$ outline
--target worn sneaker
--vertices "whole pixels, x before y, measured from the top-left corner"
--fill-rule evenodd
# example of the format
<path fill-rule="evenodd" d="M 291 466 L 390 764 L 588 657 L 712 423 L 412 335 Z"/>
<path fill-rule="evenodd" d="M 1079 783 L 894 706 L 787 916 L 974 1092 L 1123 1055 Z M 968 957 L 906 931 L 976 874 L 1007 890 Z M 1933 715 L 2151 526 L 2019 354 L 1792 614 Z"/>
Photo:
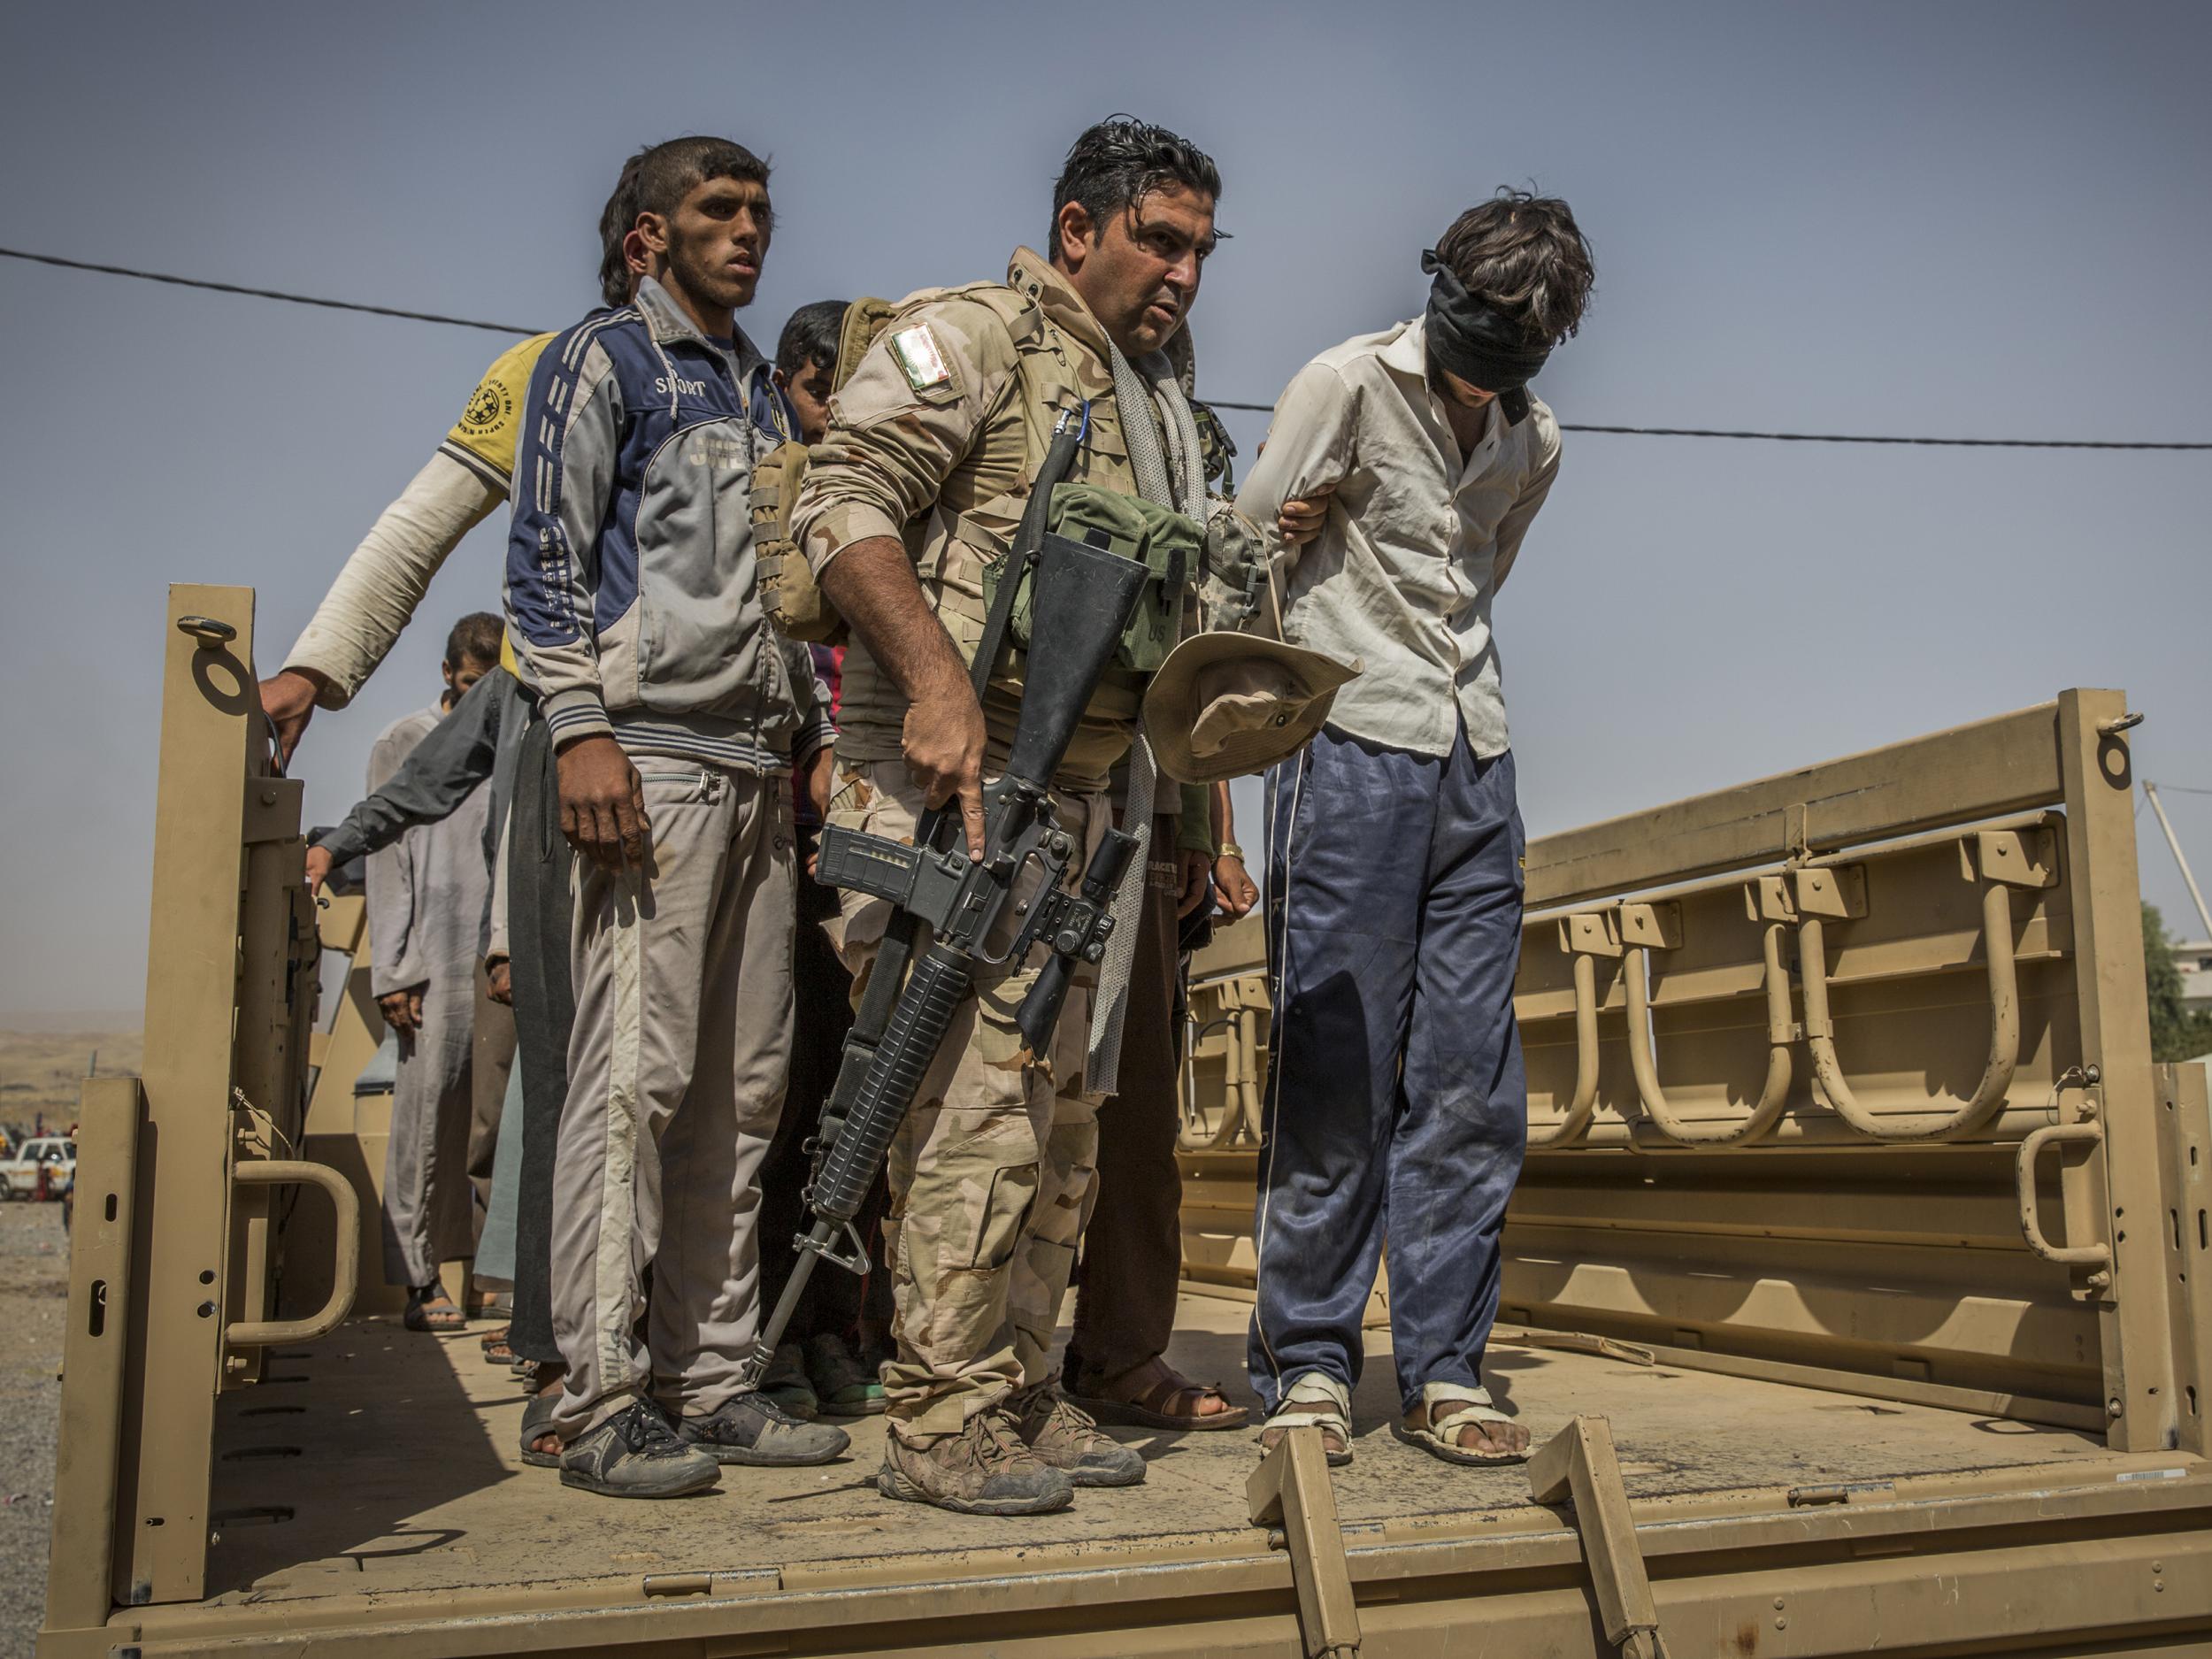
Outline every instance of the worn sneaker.
<path fill-rule="evenodd" d="M 926 1503 L 960 1513 L 995 1515 L 1041 1514 L 1066 1509 L 1072 1501 L 1072 1487 L 1067 1476 L 1043 1463 L 1021 1439 L 1011 1418 L 995 1409 L 972 1416 L 959 1433 L 941 1436 L 926 1448 L 908 1445 L 895 1430 L 885 1434 L 885 1461 L 877 1479 L 878 1490 L 887 1497 Z"/>
<path fill-rule="evenodd" d="M 787 1414 L 803 1422 L 812 1422 L 818 1414 L 819 1403 L 815 1387 L 810 1379 L 802 1348 L 795 1341 L 779 1345 L 758 1386 L 760 1393 L 773 1402 Z"/>
<path fill-rule="evenodd" d="M 809 1372 L 823 1416 L 849 1417 L 882 1413 L 887 1405 L 886 1393 L 876 1371 L 864 1367 L 841 1337 L 833 1333 L 820 1333 L 807 1341 L 805 1350 Z"/>
<path fill-rule="evenodd" d="M 849 1438 L 837 1428 L 803 1422 L 761 1392 L 734 1395 L 709 1415 L 680 1417 L 675 1427 L 684 1442 L 725 1463 L 780 1466 L 823 1464 L 847 1451 Z"/>
<path fill-rule="evenodd" d="M 715 1458 L 680 1440 L 659 1409 L 649 1402 L 639 1401 L 578 1438 L 563 1448 L 560 1460 L 562 1485 L 614 1497 L 664 1498 L 685 1495 L 714 1486 L 720 1477 Z"/>
<path fill-rule="evenodd" d="M 1010 1397 L 1006 1404 L 1024 1440 L 1041 1462 L 1064 1473 L 1071 1486 L 1079 1487 L 1125 1486 L 1143 1482 L 1147 1464 L 1137 1449 L 1120 1444 L 1102 1432 L 1090 1415 L 1071 1403 L 1056 1385 L 1047 1383 L 1025 1389 Z"/>

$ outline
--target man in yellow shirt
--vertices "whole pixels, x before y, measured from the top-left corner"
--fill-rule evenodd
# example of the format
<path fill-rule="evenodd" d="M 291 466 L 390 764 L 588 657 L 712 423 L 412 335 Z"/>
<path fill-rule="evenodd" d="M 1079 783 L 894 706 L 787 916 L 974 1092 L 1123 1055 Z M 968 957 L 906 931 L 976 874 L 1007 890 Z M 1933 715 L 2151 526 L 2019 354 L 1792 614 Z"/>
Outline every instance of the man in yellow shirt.
<path fill-rule="evenodd" d="M 551 333 L 514 343 L 494 360 L 467 400 L 459 419 L 407 488 L 382 512 L 341 571 L 277 673 L 260 683 L 261 700 L 288 762 L 317 707 L 344 708 L 386 657 L 419 604 L 433 578 L 465 534 L 507 501 L 530 377 Z M 516 964 L 521 977 L 518 1015 L 503 1035 L 509 1056 L 519 1047 L 526 1099 L 550 1102 L 542 1112 L 526 1109 L 511 1349 L 540 1364 L 539 1383 L 557 1388 L 559 1351 L 552 1338 L 549 1286 L 549 1215 L 541 1196 L 549 1176 L 552 1126 L 566 1089 L 566 1044 L 573 1002 L 565 977 L 569 849 L 555 833 L 549 859 L 514 858 L 508 877 Z M 626 162 L 601 216 L 600 296 L 610 308 L 626 305 L 646 262 L 634 231 L 638 208 L 638 157 Z M 492 1095 L 473 1113 L 468 1164 L 488 1172 L 497 1133 L 498 1098 Z M 494 815 L 502 818 L 511 787 L 535 796 L 527 780 L 495 779 Z M 480 1050 L 475 1060 L 488 1089 L 504 1080 L 505 1064 Z M 491 990 L 513 1000 L 504 962 L 495 964 Z M 502 635 L 499 664 L 513 673 L 512 645 Z M 501 1047 L 497 1020 L 483 1021 L 488 1048 Z"/>
<path fill-rule="evenodd" d="M 261 683 L 263 707 L 275 725 L 288 761 L 317 707 L 344 708 L 388 652 L 419 605 L 431 580 L 462 538 L 508 498 L 524 396 L 538 357 L 553 334 L 532 336 L 507 349 L 488 367 L 457 423 L 425 466 L 380 517 L 340 572 L 277 674 Z"/>
<path fill-rule="evenodd" d="M 508 499 L 526 394 L 539 356 L 554 336 L 549 332 L 506 348 L 486 371 L 455 425 L 425 467 L 379 518 L 340 572 L 276 675 L 261 682 L 261 699 L 288 762 L 317 707 L 344 708 L 394 645 L 439 569 L 466 534 Z M 626 305 L 645 266 L 643 248 L 636 242 L 637 157 L 626 165 L 602 213 L 601 298 L 610 309 Z M 511 647 L 503 643 L 502 665 L 513 670 Z"/>

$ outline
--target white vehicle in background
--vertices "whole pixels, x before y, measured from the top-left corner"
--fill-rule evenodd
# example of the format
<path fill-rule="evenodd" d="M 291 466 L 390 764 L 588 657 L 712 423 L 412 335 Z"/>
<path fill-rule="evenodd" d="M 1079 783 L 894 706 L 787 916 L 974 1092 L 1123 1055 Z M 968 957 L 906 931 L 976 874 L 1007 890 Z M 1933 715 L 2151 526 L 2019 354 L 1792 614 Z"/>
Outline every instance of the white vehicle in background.
<path fill-rule="evenodd" d="M 11 1200 L 59 1199 L 73 1190 L 78 1151 L 74 1141 L 65 1135 L 45 1135 L 29 1139 L 0 1163 L 0 1195 Z"/>

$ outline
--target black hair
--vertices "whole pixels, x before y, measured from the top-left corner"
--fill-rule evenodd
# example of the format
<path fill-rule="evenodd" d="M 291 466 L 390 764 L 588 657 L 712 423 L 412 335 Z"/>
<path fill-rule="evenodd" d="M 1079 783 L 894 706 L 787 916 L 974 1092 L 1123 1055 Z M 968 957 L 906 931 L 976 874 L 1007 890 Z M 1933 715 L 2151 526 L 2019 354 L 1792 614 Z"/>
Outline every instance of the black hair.
<path fill-rule="evenodd" d="M 1435 244 L 1435 255 L 1478 299 L 1518 321 L 1532 344 L 1553 345 L 1578 332 L 1594 281 L 1593 252 L 1564 200 L 1502 188 L 1493 198 L 1461 214 Z"/>
<path fill-rule="evenodd" d="M 770 171 L 768 164 L 743 146 L 733 141 L 711 136 L 690 136 L 665 142 L 641 152 L 635 159 L 639 168 L 639 211 L 671 216 L 687 195 L 705 180 L 726 178 L 766 185 Z"/>
<path fill-rule="evenodd" d="M 1095 226 L 1102 227 L 1114 214 L 1135 205 L 1148 194 L 1165 185 L 1177 184 L 1219 201 L 1222 180 L 1214 160 L 1187 140 L 1159 126 L 1118 113 L 1087 128 L 1071 147 L 1054 189 L 1051 227 L 1046 245 L 1048 257 L 1058 257 L 1060 211 L 1071 201 L 1080 204 Z"/>
<path fill-rule="evenodd" d="M 795 311 L 786 321 L 777 343 L 773 365 L 789 380 L 800 380 L 810 366 L 835 366 L 848 302 L 826 300 L 811 303 Z"/>
<path fill-rule="evenodd" d="M 633 278 L 623 245 L 640 212 L 639 180 L 642 162 L 650 150 L 641 150 L 625 162 L 614 189 L 603 208 L 599 227 L 603 250 L 599 277 L 603 300 L 610 308 L 620 308 L 630 302 Z"/>
<path fill-rule="evenodd" d="M 641 149 L 626 160 L 602 212 L 600 283 L 603 300 L 611 308 L 628 304 L 634 281 L 623 245 L 641 212 L 671 215 L 690 190 L 707 180 L 723 177 L 767 185 L 769 165 L 745 147 L 732 141 L 709 136 L 688 136 Z"/>
<path fill-rule="evenodd" d="M 471 663 L 488 669 L 498 663 L 505 623 L 500 616 L 488 612 L 474 612 L 462 617 L 450 630 L 445 649 L 444 664 L 457 672 Z"/>

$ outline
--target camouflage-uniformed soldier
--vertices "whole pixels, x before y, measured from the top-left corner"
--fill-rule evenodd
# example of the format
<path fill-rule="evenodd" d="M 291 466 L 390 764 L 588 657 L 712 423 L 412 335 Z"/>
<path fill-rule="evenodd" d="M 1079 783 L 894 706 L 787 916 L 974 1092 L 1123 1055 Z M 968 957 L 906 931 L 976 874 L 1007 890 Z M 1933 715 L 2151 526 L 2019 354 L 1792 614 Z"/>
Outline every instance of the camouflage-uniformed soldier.
<path fill-rule="evenodd" d="M 1191 415 L 1162 348 L 1182 328 L 1212 243 L 1219 176 L 1211 160 L 1172 133 L 1123 119 L 1094 127 L 1075 143 L 1055 193 L 1051 258 L 1018 250 L 1004 282 L 911 296 L 839 389 L 794 511 L 793 533 L 826 595 L 850 625 L 832 823 L 908 840 L 923 809 L 957 798 L 972 853 L 981 854 L 980 779 L 1003 761 L 1018 709 L 1018 680 L 1002 674 L 979 707 L 967 669 L 984 627 L 986 568 L 1007 554 L 1054 426 L 1064 410 L 1088 419 L 1087 434 L 1069 480 L 1148 499 L 1202 522 L 1204 480 Z M 890 1153 L 896 1357 L 885 1370 L 889 1419 L 881 1491 L 972 1513 L 1033 1513 L 1065 1507 L 1074 1485 L 1128 1485 L 1144 1478 L 1142 1458 L 1104 1435 L 1060 1394 L 1049 1362 L 1054 1327 L 1090 1203 L 1099 1102 L 1084 1071 L 1092 991 L 1078 983 L 1050 1055 L 1028 1055 L 1012 1020 L 1034 970 L 982 982 L 962 1010 Z M 1094 845 L 1110 819 L 1109 772 L 1132 752 L 1145 678 L 1111 669 L 1094 696 L 1055 783 L 1064 825 Z M 841 948 L 862 984 L 891 915 L 885 902 L 847 892 Z M 1185 824 L 1206 825 L 1202 792 Z"/>

